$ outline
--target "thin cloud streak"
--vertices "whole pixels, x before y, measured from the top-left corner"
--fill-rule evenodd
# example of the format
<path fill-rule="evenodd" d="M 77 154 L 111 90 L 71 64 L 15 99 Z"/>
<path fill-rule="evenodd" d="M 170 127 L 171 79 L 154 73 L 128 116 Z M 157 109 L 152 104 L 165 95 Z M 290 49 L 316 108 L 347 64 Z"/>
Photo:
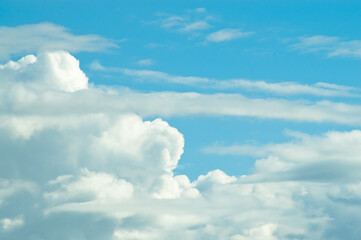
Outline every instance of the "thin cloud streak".
<path fill-rule="evenodd" d="M 240 29 L 236 29 L 226 28 L 227 29 L 222 29 L 218 31 L 208 34 L 206 38 L 206 41 L 211 42 L 217 42 L 215 43 L 233 40 L 240 38 L 246 37 L 250 36 L 254 34 L 254 32 L 244 32 Z"/>
<path fill-rule="evenodd" d="M 182 76 L 174 75 L 159 71 L 132 69 L 112 67 L 103 67 L 100 63 L 95 61 L 90 66 L 93 71 L 101 71 L 119 73 L 139 80 L 157 82 L 164 82 L 180 84 L 200 88 L 217 89 L 221 90 L 230 89 L 242 89 L 248 91 L 256 91 L 267 92 L 275 94 L 287 96 L 294 95 L 310 95 L 326 97 L 360 97 L 359 89 L 351 87 L 321 82 L 316 83 L 312 85 L 302 84 L 294 82 L 287 82 L 271 83 L 263 81 L 257 81 L 245 79 L 241 79 L 219 80 L 201 77 L 189 76 Z"/>
<path fill-rule="evenodd" d="M 291 45 L 290 46 L 292 49 L 297 50 L 304 52 L 318 52 L 325 53 L 329 57 L 352 57 L 361 58 L 361 40 L 342 41 L 339 37 L 335 37 L 320 35 L 308 37 L 299 37 L 298 42 Z"/>
<path fill-rule="evenodd" d="M 83 51 L 94 52 L 104 51 L 111 48 L 117 48 L 118 46 L 115 41 L 96 35 L 74 35 L 65 27 L 51 23 L 44 22 L 46 23 L 22 25 L 14 27 L 8 27 L 0 26 L 0 58 L 8 58 L 13 54 L 25 54 L 49 50 L 64 50 L 70 52 L 79 52 Z"/>

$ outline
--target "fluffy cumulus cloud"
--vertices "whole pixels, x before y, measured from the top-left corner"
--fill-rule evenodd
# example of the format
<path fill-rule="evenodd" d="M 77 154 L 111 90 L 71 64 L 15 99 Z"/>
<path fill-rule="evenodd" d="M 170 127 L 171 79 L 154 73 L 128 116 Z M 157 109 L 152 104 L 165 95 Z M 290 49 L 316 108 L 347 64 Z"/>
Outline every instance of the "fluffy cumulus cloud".
<path fill-rule="evenodd" d="M 79 67 L 79 62 L 66 51 L 42 52 L 37 56 L 30 55 L 18 60 L 0 66 L 0 149 L 2 160 L 0 164 L 0 202 L 1 224 L 0 239 L 108 239 L 112 240 L 135 239 L 308 239 L 359 239 L 361 218 L 360 165 L 361 133 L 357 130 L 346 132 L 331 132 L 318 136 L 296 133 L 296 140 L 288 143 L 251 146 L 213 147 L 213 153 L 232 151 L 257 157 L 253 173 L 246 176 L 230 176 L 224 172 L 216 169 L 191 181 L 186 175 L 178 175 L 174 172 L 183 153 L 184 145 L 183 135 L 175 128 L 155 116 L 215 114 L 274 118 L 278 115 L 285 119 L 301 121 L 329 121 L 358 125 L 361 114 L 360 106 L 326 102 L 313 104 L 275 99 L 251 99 L 235 94 L 157 93 L 139 93 L 128 90 L 98 86 L 88 86 L 88 79 Z M 151 120 L 143 120 L 141 116 L 155 117 Z M 266 110 L 273 109 L 277 114 Z"/>
<path fill-rule="evenodd" d="M 67 52 L 61 51 L 57 51 L 55 52 L 45 52 L 38 55 L 37 57 L 33 55 L 27 55 L 16 62 L 10 61 L 4 65 L 0 65 L 0 77 L 2 78 L 2 82 L 12 82 L 14 81 L 23 83 L 25 85 L 31 85 L 28 87 L 43 88 L 46 90 L 56 90 L 56 89 L 69 92 L 73 92 L 79 90 L 88 88 L 88 79 L 84 73 L 79 67 L 79 61 Z"/>

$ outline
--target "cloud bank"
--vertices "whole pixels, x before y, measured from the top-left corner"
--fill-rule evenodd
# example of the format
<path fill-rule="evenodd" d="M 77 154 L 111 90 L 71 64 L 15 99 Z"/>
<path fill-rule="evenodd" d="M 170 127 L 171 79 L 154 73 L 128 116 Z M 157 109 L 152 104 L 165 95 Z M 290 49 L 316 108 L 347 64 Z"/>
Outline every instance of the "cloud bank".
<path fill-rule="evenodd" d="M 216 169 L 191 181 L 187 176 L 174 174 L 184 150 L 184 137 L 178 130 L 159 118 L 149 121 L 143 120 L 141 116 L 219 115 L 285 119 L 295 121 L 336 122 L 340 124 L 359 124 L 361 116 L 361 106 L 325 101 L 310 103 L 277 99 L 251 99 L 238 94 L 209 94 L 162 92 L 142 93 L 112 87 L 88 86 L 88 79 L 80 68 L 77 60 L 66 52 L 56 51 L 28 57 L 0 66 L 0 117 L 0 149 L 3 159 L 0 163 L 0 197 L 1 225 L 0 238 L 8 239 L 217 239 L 359 239 L 361 218 L 360 169 L 360 131 L 330 132 L 320 136 L 296 134 L 297 140 L 293 142 L 256 147 L 246 146 L 235 147 L 235 152 L 260 157 L 255 163 L 254 172 L 245 176 L 231 176 Z M 214 152 L 222 150 L 227 153 L 228 149 L 214 148 Z"/>

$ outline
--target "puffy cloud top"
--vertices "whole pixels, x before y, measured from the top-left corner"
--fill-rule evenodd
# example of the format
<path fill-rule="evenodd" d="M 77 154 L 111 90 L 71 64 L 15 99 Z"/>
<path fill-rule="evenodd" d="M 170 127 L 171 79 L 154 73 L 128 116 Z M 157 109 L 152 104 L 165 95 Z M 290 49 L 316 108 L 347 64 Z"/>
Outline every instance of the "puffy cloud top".
<path fill-rule="evenodd" d="M 47 90 L 51 89 L 69 92 L 74 92 L 79 90 L 88 89 L 88 79 L 84 72 L 79 67 L 79 61 L 67 52 L 63 51 L 55 51 L 53 52 L 44 52 L 38 55 L 37 57 L 33 55 L 29 55 L 22 58 L 18 62 L 10 61 L 4 65 L 0 65 L 0 76 L 2 80 L 11 82 L 15 81 L 25 83 L 37 89 Z"/>

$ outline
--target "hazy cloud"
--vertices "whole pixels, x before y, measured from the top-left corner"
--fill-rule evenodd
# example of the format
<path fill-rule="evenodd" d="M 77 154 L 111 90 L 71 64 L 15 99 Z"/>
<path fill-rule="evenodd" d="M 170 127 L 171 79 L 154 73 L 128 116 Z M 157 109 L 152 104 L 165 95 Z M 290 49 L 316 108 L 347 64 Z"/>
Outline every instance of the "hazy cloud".
<path fill-rule="evenodd" d="M 209 34 L 207 35 L 206 40 L 209 42 L 221 42 L 228 41 L 236 39 L 250 36 L 254 34 L 253 32 L 244 32 L 240 29 L 237 29 L 225 28 Z"/>
<path fill-rule="evenodd" d="M 2 229 L 5 231 L 11 231 L 17 228 L 19 228 L 24 225 L 24 221 L 23 216 L 17 216 L 19 217 L 11 218 L 4 218 L 0 220 L 0 224 L 2 224 Z"/>
<path fill-rule="evenodd" d="M 63 50 L 71 52 L 90 51 L 88 52 L 103 51 L 117 46 L 114 41 L 95 35 L 74 35 L 65 27 L 51 23 L 40 23 L 38 24 L 34 24 L 22 25 L 14 27 L 6 27 L 4 26 L 0 27 L 0 58 L 8 58 L 14 54 L 24 54 L 37 52 L 47 50 Z"/>
<path fill-rule="evenodd" d="M 294 49 L 299 50 L 305 52 L 318 52 L 325 53 L 329 57 L 357 57 L 357 58 L 361 57 L 361 40 L 357 40 L 345 41 L 342 40 L 338 37 L 333 37 L 321 35 L 315 35 L 317 36 L 305 37 L 299 37 L 298 42 L 290 46 Z"/>
<path fill-rule="evenodd" d="M 206 10 L 203 8 L 198 8 L 193 10 L 189 10 L 187 15 L 179 16 L 181 15 L 158 14 L 159 19 L 155 20 L 153 23 L 159 24 L 161 28 L 176 31 L 182 33 L 190 33 L 205 30 L 210 28 L 211 26 L 209 23 L 209 17 L 202 15 L 198 14 L 203 14 Z"/>
<path fill-rule="evenodd" d="M 150 66 L 155 64 L 156 62 L 155 60 L 151 59 L 140 59 L 142 60 L 138 60 L 136 63 L 137 65 L 142 66 Z"/>

